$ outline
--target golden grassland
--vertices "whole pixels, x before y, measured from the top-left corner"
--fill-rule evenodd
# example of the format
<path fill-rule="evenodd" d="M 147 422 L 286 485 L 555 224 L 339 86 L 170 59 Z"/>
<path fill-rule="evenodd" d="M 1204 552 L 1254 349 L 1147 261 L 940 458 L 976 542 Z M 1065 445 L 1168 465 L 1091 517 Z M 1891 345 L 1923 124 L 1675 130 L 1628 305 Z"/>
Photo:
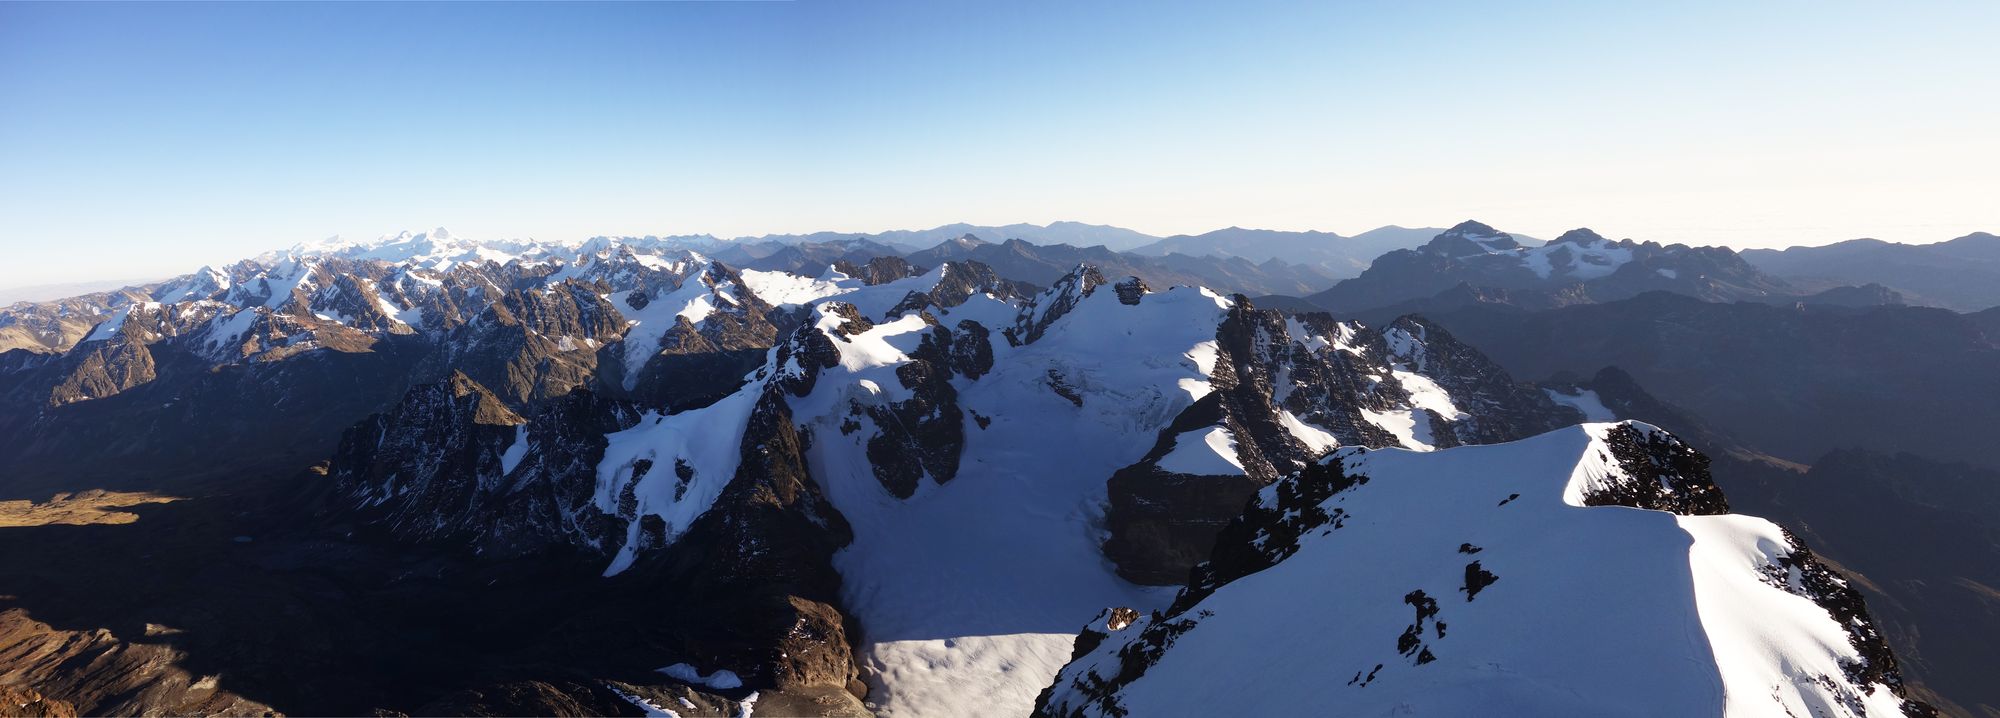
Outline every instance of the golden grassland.
<path fill-rule="evenodd" d="M 58 493 L 45 502 L 22 500 L 0 501 L 0 528 L 59 525 L 130 524 L 140 519 L 138 514 L 118 509 L 148 504 L 178 501 L 183 499 L 147 492 L 126 492 L 92 490 L 76 493 Z"/>

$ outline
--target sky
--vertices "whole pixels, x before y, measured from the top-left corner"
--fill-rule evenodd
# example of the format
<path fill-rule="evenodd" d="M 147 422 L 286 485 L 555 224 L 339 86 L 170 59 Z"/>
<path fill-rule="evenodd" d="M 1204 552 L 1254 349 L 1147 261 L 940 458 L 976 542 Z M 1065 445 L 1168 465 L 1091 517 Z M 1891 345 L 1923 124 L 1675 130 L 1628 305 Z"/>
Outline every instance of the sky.
<path fill-rule="evenodd" d="M 1743 247 L 1819 244 L 1861 236 L 1926 243 L 2000 227 L 2000 55 L 1991 48 L 2000 2 L 1664 2 L 797 2 L 533 3 L 0 3 L 0 287 L 85 280 L 161 277 L 333 235 L 356 239 L 444 225 L 462 237 L 576 239 L 599 235 L 853 231 L 1076 220 L 1169 235 L 1234 226 L 1355 233 L 1381 225 L 1446 226 L 1468 218 L 1542 238 L 1584 225 L 1613 237 Z"/>

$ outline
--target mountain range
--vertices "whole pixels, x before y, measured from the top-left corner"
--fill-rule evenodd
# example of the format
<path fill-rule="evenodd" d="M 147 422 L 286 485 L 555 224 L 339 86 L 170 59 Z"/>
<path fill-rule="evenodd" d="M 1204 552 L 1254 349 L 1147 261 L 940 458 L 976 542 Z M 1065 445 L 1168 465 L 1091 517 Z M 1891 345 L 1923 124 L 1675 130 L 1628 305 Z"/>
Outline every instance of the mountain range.
<path fill-rule="evenodd" d="M 1536 308 L 1621 299 L 1652 290 L 1671 291 L 1711 301 L 1732 301 L 1795 293 L 1782 281 L 1761 273 L 1730 249 L 1609 240 L 1586 228 L 1569 231 L 1542 246 L 1527 246 L 1511 235 L 1470 220 L 1440 234 L 1417 248 L 1393 250 L 1379 257 L 1358 276 L 1304 298 L 1312 304 L 1343 314 L 1419 301 L 1456 288 L 1508 292 L 1511 303 Z"/>
<path fill-rule="evenodd" d="M 1312 231 L 1298 232 L 1231 227 L 1197 235 L 1177 235 L 1132 249 L 1132 253 L 1148 256 L 1165 256 L 1175 254 L 1199 257 L 1237 257 L 1259 263 L 1275 260 L 1311 266 L 1339 279 L 1356 276 L 1378 256 L 1392 250 L 1419 246 L 1444 230 L 1433 228 L 1410 228 L 1386 226 L 1347 237 L 1332 233 Z"/>
<path fill-rule="evenodd" d="M 1112 714 L 1232 710 L 1617 712 L 1642 703 L 1671 713 L 1928 714 L 1933 706 L 1987 705 L 1961 647 L 1911 638 L 1951 615 L 1944 609 L 1868 603 L 1921 595 L 1852 579 L 1810 549 L 1821 540 L 1863 558 L 1866 532 L 1821 523 L 1851 504 L 1810 505 L 1777 471 L 1861 436 L 1951 461 L 1964 433 L 1896 431 L 1922 405 L 1978 425 L 1982 365 L 1995 348 L 1982 318 L 1917 307 L 1722 302 L 1787 289 L 1726 251 L 1609 241 L 1581 229 L 1540 247 L 1470 222 L 1380 258 L 1338 297 L 1397 300 L 1398 278 L 1537 293 L 1581 292 L 1588 302 L 1560 309 L 1511 305 L 1353 322 L 1202 288 L 1209 276 L 1269 282 L 1313 269 L 1236 255 L 1199 261 L 1167 245 L 1135 252 L 956 235 L 916 249 L 903 237 L 806 237 L 745 243 L 683 237 L 487 243 L 440 231 L 296 248 L 146 286 L 0 312 L 0 488 L 25 517 L 0 532 L 0 559 L 20 569 L 0 586 L 0 670 L 81 713 L 284 711 L 311 714 Z M 1973 476 L 1910 495 L 1896 528 L 1979 483 Z M 1770 426 L 1807 414 L 1853 412 L 1855 428 Z M 1849 483 L 1923 466 L 1853 460 Z M 1930 682 L 1906 684 L 1899 655 L 1915 646 Z M 1781 523 L 1730 513 L 1739 491 Z M 71 526 L 84 504 L 129 517 Z M 1913 581 L 1969 572 L 1962 564 L 1924 565 Z"/>
<path fill-rule="evenodd" d="M 1860 239 L 1813 247 L 1794 247 L 1784 250 L 1752 249 L 1741 252 L 1744 259 L 1763 271 L 1804 287 L 1873 284 L 1884 285 L 1911 297 L 1914 303 L 1970 312 L 2000 306 L 2000 236 L 1978 231 L 1946 242 L 1918 245 Z"/>

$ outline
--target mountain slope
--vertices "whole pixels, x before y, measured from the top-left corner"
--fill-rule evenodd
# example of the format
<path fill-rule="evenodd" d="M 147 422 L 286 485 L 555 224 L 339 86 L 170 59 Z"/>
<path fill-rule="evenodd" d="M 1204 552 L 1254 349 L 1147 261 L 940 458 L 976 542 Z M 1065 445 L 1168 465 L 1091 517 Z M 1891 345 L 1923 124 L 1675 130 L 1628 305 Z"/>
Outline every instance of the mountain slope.
<path fill-rule="evenodd" d="M 1661 289 L 1720 302 L 1789 292 L 1784 282 L 1762 274 L 1727 248 L 1610 241 L 1587 229 L 1575 229 L 1540 247 L 1523 246 L 1515 237 L 1470 220 L 1440 234 L 1420 248 L 1393 251 L 1376 259 L 1365 272 L 1306 299 L 1335 312 L 1353 313 L 1426 298 L 1457 286 L 1568 298 L 1538 300 L 1542 304 L 1557 306 L 1585 301 L 1610 301 Z"/>
<path fill-rule="evenodd" d="M 1995 346 L 2000 348 L 2000 305 L 1992 308 L 1966 315 L 1968 320 L 1984 334 L 1989 342 Z"/>
<path fill-rule="evenodd" d="M 1766 452 L 1794 462 L 1806 463 L 1838 447 L 1906 451 L 1943 460 L 1992 463 L 1980 428 L 2000 420 L 2000 408 L 1987 398 L 2000 393 L 2000 352 L 1967 316 L 1928 307 L 1771 306 L 1757 303 L 1721 304 L 1662 291 L 1620 301 L 1532 313 L 1483 307 L 1426 314 L 1427 318 L 1477 347 L 1512 372 L 1520 376 L 1588 375 L 1605 366 L 1619 366 L 1658 397 L 1686 408 Z"/>
<path fill-rule="evenodd" d="M 1553 398 L 1591 409 L 1593 420 L 1632 419 L 1659 425 L 1702 447 L 1715 459 L 1710 469 L 1737 511 L 1771 519 L 1815 547 L 1821 557 L 1849 576 L 1868 598 L 1872 615 L 1901 662 L 1908 692 L 1952 715 L 1992 714 L 2000 698 L 1985 675 L 1986 647 L 2000 640 L 2000 611 L 1995 611 L 1994 570 L 2000 566 L 2000 541 L 1994 540 L 1991 516 L 2000 515 L 1995 476 L 1972 467 L 1937 463 L 1906 453 L 1892 455 L 1849 449 L 1836 450 L 1804 466 L 1769 457 L 1684 409 L 1655 398 L 1620 369 L 1606 368 L 1584 383 L 1558 382 L 1548 388 Z"/>
<path fill-rule="evenodd" d="M 944 242 L 927 249 L 903 255 L 908 261 L 929 267 L 947 261 L 976 261 L 994 268 L 1002 276 L 1046 287 L 1080 264 L 1090 264 L 1110 276 L 1136 276 L 1155 286 L 1204 286 L 1223 292 L 1251 294 L 1306 294 L 1328 286 L 1333 278 L 1311 268 L 1273 260 L 1258 264 L 1239 257 L 1197 257 L 1181 254 L 1152 257 L 1116 252 L 1100 247 L 1078 247 L 1064 244 L 1038 245 L 1016 239 L 995 244 L 969 235 Z"/>
<path fill-rule="evenodd" d="M 1409 228 L 1386 226 L 1348 237 L 1326 232 L 1310 231 L 1298 232 L 1231 227 L 1197 235 L 1177 235 L 1129 250 L 1134 254 L 1159 257 L 1176 254 L 1198 257 L 1238 257 L 1257 263 L 1278 260 L 1284 263 L 1311 266 L 1336 279 L 1343 279 L 1358 275 L 1377 257 L 1390 251 L 1420 246 L 1444 230 L 1437 228 Z"/>
<path fill-rule="evenodd" d="M 98 295 L 25 308 L 61 324 L 61 338 L 0 354 L 0 429 L 16 439 L 0 447 L 0 490 L 35 499 L 65 487 L 180 489 L 225 475 L 287 476 L 334 449 L 342 429 L 394 404 L 407 389 L 461 372 L 517 409 L 583 389 L 663 408 L 701 404 L 734 391 L 781 335 L 797 325 L 799 297 L 825 291 L 862 291 L 885 309 L 914 292 L 939 291 L 937 278 L 925 285 L 907 264 L 857 267 L 879 284 L 903 278 L 904 284 L 880 289 L 834 270 L 812 280 L 785 273 L 741 271 L 665 240 L 598 240 L 577 244 L 473 241 L 441 231 L 396 235 L 366 243 L 300 247 L 115 295 Z M 954 291 L 970 291 L 981 281 L 1001 282 L 989 270 L 969 268 L 953 275 Z M 993 292 L 1013 297 L 1025 288 L 995 284 Z"/>
<path fill-rule="evenodd" d="M 1813 247 L 1794 247 L 1783 250 L 1758 249 L 1744 250 L 1740 256 L 1762 270 L 1802 285 L 1834 283 L 1852 285 L 1881 284 L 1911 296 L 1914 303 L 1970 312 L 2000 305 L 2000 236 L 1981 232 L 1938 243 L 1915 245 L 1860 239 Z"/>
<path fill-rule="evenodd" d="M 806 274 L 815 274 L 836 263 L 864 264 L 874 257 L 896 256 L 913 250 L 866 239 L 845 239 L 820 242 L 804 241 L 788 244 L 773 240 L 718 243 L 709 250 L 713 257 L 732 266 L 748 269 Z"/>
<path fill-rule="evenodd" d="M 1037 705 L 1047 715 L 1147 715 L 1181 713 L 1623 715 L 1904 715 L 1928 709 L 1903 700 L 1896 666 L 1855 592 L 1792 537 L 1765 520 L 1732 515 L 1706 474 L 1706 459 L 1662 431 L 1640 424 L 1592 424 L 1511 443 L 1434 452 L 1345 450 L 1262 491 L 1251 511 L 1225 531 L 1213 560 L 1165 613 L 1085 629 L 1075 658 Z"/>
<path fill-rule="evenodd" d="M 1016 239 L 1039 245 L 1053 245 L 1064 244 L 1086 248 L 1102 246 L 1112 251 L 1124 251 L 1157 241 L 1157 237 L 1118 227 L 1069 221 L 1059 221 L 1044 225 L 1020 223 L 1001 226 L 986 226 L 963 223 L 954 223 L 923 230 L 895 230 L 876 233 L 853 233 L 823 232 L 801 235 L 767 235 L 757 239 L 790 244 L 805 242 L 825 242 L 844 239 L 865 239 L 892 245 L 924 247 L 968 235 L 987 242 L 998 243 Z"/>
<path fill-rule="evenodd" d="M 1954 700 L 1968 713 L 1991 714 L 2000 709 L 2000 695 L 1986 670 L 1994 641 L 2000 638 L 2000 528 L 2000 472 L 1929 460 L 1909 453 L 1891 454 L 1845 448 L 1816 458 L 1808 472 L 1736 472 L 1728 488 L 1744 505 L 1795 531 L 1846 569 L 1867 578 L 1861 583 L 1881 627 L 1912 679 L 1939 696 L 1940 707 Z"/>

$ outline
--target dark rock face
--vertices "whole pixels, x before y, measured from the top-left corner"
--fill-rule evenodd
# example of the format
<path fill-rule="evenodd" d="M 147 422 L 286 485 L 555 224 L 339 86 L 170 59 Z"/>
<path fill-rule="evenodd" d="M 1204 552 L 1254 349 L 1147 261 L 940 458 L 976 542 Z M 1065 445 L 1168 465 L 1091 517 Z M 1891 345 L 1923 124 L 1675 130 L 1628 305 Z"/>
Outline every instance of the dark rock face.
<path fill-rule="evenodd" d="M 1126 579 L 1148 585 L 1176 585 L 1208 555 L 1218 533 L 1260 489 L 1284 475 L 1307 469 L 1318 456 L 1282 424 L 1284 412 L 1326 431 L 1345 446 L 1394 446 L 1399 439 L 1369 421 L 1364 411 L 1407 410 L 1412 397 L 1391 367 L 1400 367 L 1437 383 L 1468 416 L 1455 421 L 1425 412 L 1435 447 L 1504 442 L 1538 434 L 1582 419 L 1572 410 L 1557 405 L 1538 390 L 1519 383 L 1474 350 L 1418 318 L 1406 318 L 1381 331 L 1335 323 L 1322 314 L 1287 318 L 1280 312 L 1257 309 L 1240 296 L 1218 329 L 1218 356 L 1211 384 L 1214 391 L 1185 410 L 1159 437 L 1148 455 L 1109 478 L 1106 553 Z M 1194 476 L 1162 470 L 1157 463 L 1172 451 L 1180 434 L 1212 426 L 1224 427 L 1235 441 L 1235 457 L 1244 473 L 1224 476 Z M 1311 350 L 1294 338 L 1288 320 L 1312 336 L 1344 337 L 1354 352 L 1326 346 Z"/>
<path fill-rule="evenodd" d="M 1728 503 L 1710 477 L 1708 458 L 1665 432 L 1655 430 L 1643 431 L 1629 424 L 1622 424 L 1610 430 L 1605 440 L 1618 464 L 1633 480 L 1587 494 L 1583 501 L 1587 506 L 1617 505 L 1664 511 L 1684 515 L 1716 515 L 1729 513 Z"/>
<path fill-rule="evenodd" d="M 891 318 L 933 307 L 951 308 L 962 304 L 973 296 L 982 294 L 1005 300 L 1019 299 L 1033 296 L 1038 290 L 1032 285 L 1001 278 L 989 267 L 977 261 L 947 262 L 942 268 L 943 276 L 929 291 L 912 291 L 887 313 Z"/>
<path fill-rule="evenodd" d="M 926 475 L 937 484 L 947 483 L 956 475 L 963 443 L 964 416 L 957 403 L 957 393 L 951 384 L 955 353 L 953 334 L 935 325 L 912 355 L 912 361 L 897 368 L 897 377 L 903 388 L 912 391 L 909 399 L 870 406 L 867 411 L 878 431 L 867 443 L 867 455 L 877 479 L 897 498 L 909 498 Z M 991 362 L 989 346 L 986 361 Z"/>
<path fill-rule="evenodd" d="M 443 542 L 470 547 L 496 558 L 544 553 L 552 546 L 568 546 L 587 554 L 608 556 L 622 541 L 625 523 L 593 506 L 597 468 L 606 445 L 605 435 L 631 426 L 640 413 L 631 405 L 582 391 L 539 405 L 531 420 L 512 412 L 498 397 L 460 373 L 443 383 L 415 387 L 398 407 L 350 430 L 329 468 L 340 499 L 332 519 L 359 522 L 383 528 L 403 542 Z M 504 466 L 502 455 L 515 454 L 515 466 Z"/>
<path fill-rule="evenodd" d="M 1122 304 L 1131 305 L 1139 304 L 1144 295 L 1151 290 L 1143 280 L 1137 277 L 1131 277 L 1116 284 L 1114 288 Z"/>
<path fill-rule="evenodd" d="M 667 604 L 696 624 L 686 627 L 685 648 L 690 664 L 732 666 L 748 683 L 783 691 L 829 687 L 845 691 L 859 682 L 844 617 L 837 607 L 840 578 L 831 563 L 832 553 L 853 539 L 845 521 L 827 501 L 805 467 L 804 450 L 809 438 L 798 433 L 780 385 L 774 383 L 760 400 L 744 439 L 740 469 L 711 508 L 664 554 L 641 561 L 636 577 L 653 576 L 676 589 Z"/>
<path fill-rule="evenodd" d="M 154 379 L 156 369 L 152 354 L 143 343 L 120 338 L 85 348 L 64 358 L 73 367 L 50 392 L 49 403 L 58 406 L 74 402 L 111 396 Z"/>
<path fill-rule="evenodd" d="M 1785 531 L 1789 551 L 1765 575 L 1768 584 L 1811 600 L 1830 615 L 1845 629 L 1851 646 L 1861 655 L 1856 659 L 1842 663 L 1848 681 L 1861 685 L 1884 684 L 1900 698 L 1905 692 L 1897 660 L 1871 618 L 1862 595 L 1843 578 L 1824 564 L 1790 532 Z M 1924 703 L 1905 698 L 1902 709 L 1911 716 L 1937 715 L 1936 709 Z M 1845 708 L 1858 714 L 1862 712 L 1861 696 L 1847 695 Z"/>
<path fill-rule="evenodd" d="M 833 262 L 831 266 L 838 271 L 858 279 L 871 286 L 878 285 L 923 274 L 923 269 L 898 256 L 871 257 L 860 264 L 849 260 L 840 260 Z"/>
<path fill-rule="evenodd" d="M 441 344 L 440 349 L 428 362 L 431 371 L 461 370 L 515 406 L 565 395 L 576 389 L 595 385 L 600 355 L 595 347 L 617 342 L 623 332 L 624 316 L 598 293 L 603 288 L 568 280 L 549 291 L 511 289 L 473 321 L 459 325 Z"/>
<path fill-rule="evenodd" d="M 658 348 L 641 369 L 633 395 L 651 403 L 680 407 L 699 405 L 733 392 L 742 382 L 742 377 L 758 364 L 779 335 L 773 317 L 780 312 L 747 290 L 738 272 L 716 262 L 699 275 L 688 277 L 684 282 L 701 282 L 716 289 L 712 291 L 715 309 L 704 318 L 698 327 L 685 317 L 676 317 L 676 324 L 661 336 Z"/>
<path fill-rule="evenodd" d="M 1176 436 L 1225 420 L 1222 400 L 1213 393 L 1183 412 L 1161 436 L 1148 457 L 1113 474 L 1107 484 L 1109 504 L 1106 520 L 1110 538 L 1102 545 L 1106 556 L 1119 566 L 1120 575 L 1138 584 L 1173 585 L 1185 580 L 1191 567 L 1206 560 L 1218 532 L 1241 513 L 1242 508 L 1269 479 L 1260 480 L 1249 475 L 1223 476 L 1195 476 L 1164 471 L 1156 462 L 1173 449 Z"/>
<path fill-rule="evenodd" d="M 1184 581 L 1188 568 L 1203 560 L 1218 530 L 1239 513 L 1246 500 L 1284 471 L 1296 471 L 1311 458 L 1309 450 L 1279 423 L 1273 382 L 1281 364 L 1292 358 L 1283 317 L 1274 312 L 1256 310 L 1240 297 L 1218 330 L 1218 358 L 1211 383 L 1215 391 L 1184 410 L 1160 435 L 1153 450 L 1141 461 L 1114 474 L 1108 484 L 1110 503 L 1106 522 L 1112 536 L 1104 548 L 1126 578 L 1142 584 L 1169 585 Z M 1173 450 L 1180 434 L 1220 424 L 1235 438 L 1237 459 L 1245 473 L 1231 476 L 1190 476 L 1162 470 L 1156 463 Z"/>
<path fill-rule="evenodd" d="M 447 526 L 446 518 L 478 519 L 483 517 L 457 510 L 465 499 L 483 493 L 484 485 L 500 476 L 501 452 L 515 440 L 515 426 L 527 423 L 488 390 L 461 373 L 454 373 L 446 382 L 413 388 L 396 409 L 372 419 L 345 436 L 337 458 L 331 472 L 338 490 L 361 508 L 381 506 L 384 515 L 372 519 L 402 537 L 421 540 L 472 527 L 453 522 Z"/>
<path fill-rule="evenodd" d="M 397 320 L 384 310 L 382 299 L 371 281 L 383 273 L 376 266 L 348 266 L 349 271 L 325 273 L 327 284 L 309 301 L 311 305 L 323 312 L 346 318 L 344 325 L 365 332 L 408 334 L 414 331 L 411 327 Z M 356 270 L 375 270 L 357 275 Z"/>
<path fill-rule="evenodd" d="M 951 335 L 948 362 L 952 370 L 970 379 L 976 380 L 992 370 L 994 361 L 990 330 L 978 323 L 970 320 L 962 320 L 956 325 L 957 332 Z"/>
<path fill-rule="evenodd" d="M 1018 346 L 1032 343 L 1040 338 L 1050 325 L 1073 309 L 1080 302 L 1106 282 L 1095 266 L 1083 265 L 1055 281 L 1048 292 L 1023 309 L 1014 326 L 1004 332 L 1010 344 Z"/>
<path fill-rule="evenodd" d="M 947 262 L 945 276 L 930 293 L 930 299 L 933 304 L 946 308 L 959 306 L 972 296 L 986 294 L 1002 300 L 1022 299 L 1034 296 L 1040 289 L 1034 285 L 1003 277 L 991 267 L 976 261 Z"/>
<path fill-rule="evenodd" d="M 67 702 L 48 698 L 33 689 L 13 686 L 0 687 L 0 717 L 11 718 L 27 718 L 31 717 L 54 718 L 72 718 L 77 715 L 74 706 Z"/>
<path fill-rule="evenodd" d="M 833 553 L 853 540 L 850 527 L 824 496 L 805 464 L 805 451 L 812 438 L 799 432 L 786 397 L 808 395 L 820 371 L 838 362 L 838 353 L 820 332 L 804 326 L 778 348 L 773 365 L 781 373 L 764 387 L 742 441 L 740 466 L 715 503 L 666 551 L 642 558 L 632 573 L 636 577 L 653 577 L 675 587 L 667 603 L 674 612 L 695 618 L 680 639 L 691 664 L 730 666 L 749 684 L 792 693 L 809 692 L 838 697 L 856 709 L 861 691 L 847 622 L 838 607 L 839 575 L 830 562 Z"/>
<path fill-rule="evenodd" d="M 1424 318 L 1413 316 L 1396 319 L 1383 333 L 1391 355 L 1443 388 L 1470 417 L 1457 421 L 1443 421 L 1433 415 L 1434 437 L 1451 440 L 1449 445 L 1470 445 L 1498 443 L 1524 438 L 1582 420 L 1569 408 L 1555 405 L 1533 386 L 1518 381 L 1485 355 Z"/>

